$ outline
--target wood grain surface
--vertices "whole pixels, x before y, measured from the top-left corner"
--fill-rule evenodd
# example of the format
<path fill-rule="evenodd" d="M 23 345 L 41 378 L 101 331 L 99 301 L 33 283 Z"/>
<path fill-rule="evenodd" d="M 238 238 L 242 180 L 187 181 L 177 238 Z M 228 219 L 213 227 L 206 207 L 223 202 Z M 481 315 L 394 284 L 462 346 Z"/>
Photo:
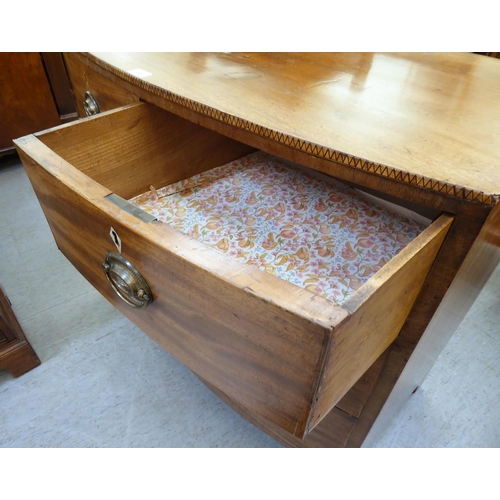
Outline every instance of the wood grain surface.
<path fill-rule="evenodd" d="M 497 84 L 500 78 L 500 61 L 474 54 L 458 53 L 439 54 L 365 53 L 358 54 L 306 53 L 280 54 L 258 53 L 95 53 L 86 56 L 106 72 L 114 74 L 121 80 L 204 115 L 312 155 L 433 191 L 493 205 L 500 191 L 500 123 L 497 117 L 500 101 Z M 151 74 L 140 79 L 129 72 L 137 68 Z"/>
<path fill-rule="evenodd" d="M 199 375 L 245 407 L 296 436 L 303 438 L 313 405 L 319 399 L 313 427 L 368 369 L 396 336 L 419 290 L 438 249 L 451 219 L 444 216 L 419 236 L 354 295 L 348 307 L 341 307 L 250 266 L 244 266 L 163 224 L 143 223 L 109 203 L 105 198 L 115 187 L 123 197 L 158 180 L 171 182 L 248 152 L 248 147 L 185 121 L 153 106 L 144 103 L 132 105 L 16 141 L 30 178 L 60 249 L 84 276 L 142 329 Z M 123 255 L 138 266 L 153 290 L 155 301 L 147 311 L 131 311 L 113 296 L 100 266 L 107 250 L 113 250 L 109 234 L 111 226 L 121 238 Z M 324 369 L 325 357 L 343 360 L 330 371 Z M 335 387 L 334 391 L 318 391 L 320 380 Z M 363 316 L 378 328 L 360 327 Z M 402 294 L 408 295 L 400 308 L 392 308 Z M 194 145 L 188 138 L 197 137 Z"/>
<path fill-rule="evenodd" d="M 498 197 L 500 187 L 496 82 L 500 75 L 499 61 L 466 54 L 114 54 L 66 54 L 70 75 L 82 92 L 94 80 L 105 110 L 141 99 L 158 106 L 139 105 L 80 122 L 77 128 L 64 128 L 37 135 L 45 144 L 28 137 L 17 145 L 60 249 L 85 277 L 129 318 L 190 368 L 225 401 L 255 424 L 288 446 L 360 446 L 377 418 Z M 150 179 L 176 179 L 184 173 L 202 171 L 227 156 L 243 154 L 256 148 L 332 175 L 434 219 L 444 211 L 452 215 L 439 218 L 428 244 L 412 246 L 402 258 L 407 265 L 389 264 L 386 277 L 369 285 L 344 309 L 298 291 L 283 282 L 237 266 L 167 227 L 143 223 L 103 200 L 112 190 L 125 198 L 148 188 Z M 129 309 L 111 293 L 100 267 L 105 251 L 114 249 L 108 233 L 111 223 L 124 240 L 124 253 L 154 285 L 155 303 L 141 315 Z M 140 78 L 133 75 L 138 68 L 151 74 Z M 499 221 L 489 231 L 496 242 Z M 165 168 L 158 155 L 169 159 Z M 151 164 L 151 173 L 139 165 Z"/>
<path fill-rule="evenodd" d="M 27 339 L 12 309 L 8 297 L 0 285 L 0 369 L 9 371 L 13 377 L 18 377 L 33 369 L 41 364 L 40 360 Z"/>
<path fill-rule="evenodd" d="M 74 100 L 71 90 L 70 83 L 62 55 L 60 52 L 43 52 L 41 54 L 56 106 L 62 123 L 79 118 L 78 117 Z"/>
<path fill-rule="evenodd" d="M 39 53 L 0 53 L 0 87 L 2 94 L 0 100 L 0 151 L 6 149 L 14 149 L 12 140 L 23 135 L 57 125 L 61 123 L 44 67 Z"/>
<path fill-rule="evenodd" d="M 125 89 L 121 86 L 114 83 L 91 69 L 79 58 L 74 54 L 66 54 L 64 58 L 67 71 L 70 77 L 71 88 L 78 115 L 83 118 L 87 116 L 84 108 L 85 92 L 90 92 L 98 104 L 101 112 L 111 110 L 118 107 L 138 101 L 139 99 L 134 93 Z"/>
<path fill-rule="evenodd" d="M 60 250 L 91 283 L 129 318 L 161 345 L 198 374 L 223 390 L 237 401 L 292 433 L 300 436 L 304 434 L 310 407 L 311 395 L 317 383 L 318 365 L 331 327 L 347 316 L 347 312 L 323 299 L 270 275 L 236 263 L 219 253 L 163 224 L 147 224 L 124 212 L 104 198 L 111 192 L 67 163 L 32 135 L 16 141 L 22 158 Z M 137 267 L 153 290 L 154 302 L 146 311 L 132 310 L 116 297 L 109 286 L 101 267 L 105 252 L 115 250 L 109 232 L 112 226 L 122 239 L 122 254 Z M 75 131 L 76 144 L 79 136 Z"/>
<path fill-rule="evenodd" d="M 250 153 L 255 149 L 227 138 L 147 103 L 139 105 L 131 105 L 118 112 L 105 113 L 80 121 L 77 132 L 71 124 L 49 132 L 36 134 L 44 143 L 79 170 L 124 199 L 129 199 L 148 190 L 152 184 L 156 188 L 162 187 L 223 164 Z M 74 141 L 76 132 L 78 136 L 78 141 Z"/>
<path fill-rule="evenodd" d="M 408 246 L 378 272 L 362 287 L 353 295 L 347 299 L 343 305 L 350 313 L 349 318 L 336 328 L 333 332 L 316 398 L 316 402 L 308 428 L 312 429 L 333 407 L 372 365 L 397 337 L 412 307 L 453 221 L 452 217 L 443 214 L 437 221 L 428 228 Z"/>

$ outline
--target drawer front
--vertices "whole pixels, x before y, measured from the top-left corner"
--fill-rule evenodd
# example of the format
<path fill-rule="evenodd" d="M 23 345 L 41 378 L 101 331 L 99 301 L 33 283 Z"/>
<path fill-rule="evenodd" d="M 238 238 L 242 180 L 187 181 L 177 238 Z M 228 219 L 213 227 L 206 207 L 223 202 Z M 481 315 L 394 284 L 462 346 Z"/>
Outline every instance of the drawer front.
<path fill-rule="evenodd" d="M 204 150 L 196 152 L 209 163 L 196 165 L 195 170 L 211 168 L 210 162 L 223 162 L 244 154 L 247 148 L 190 123 L 186 127 L 167 113 L 144 103 L 51 130 L 37 138 L 30 136 L 15 141 L 18 150 L 60 250 L 96 289 L 153 339 L 202 378 L 243 407 L 299 438 L 311 430 L 352 386 L 396 337 L 421 287 L 451 223 L 451 217 L 441 217 L 353 295 L 343 307 L 252 267 L 240 264 L 165 224 L 143 221 L 111 202 L 108 196 L 123 183 L 102 171 L 122 172 L 122 177 L 144 185 L 138 166 L 148 166 L 141 171 L 174 181 L 194 173 L 191 161 L 184 168 L 181 163 L 195 147 L 187 138 L 196 133 L 196 144 Z M 106 279 L 102 264 L 106 254 L 117 249 L 110 235 L 111 228 L 121 240 L 121 255 L 137 268 L 151 288 L 154 301 L 147 309 L 134 309 L 118 298 Z M 167 174 L 155 164 L 154 155 L 168 159 Z M 105 162 L 95 157 L 95 152 L 107 150 Z M 106 187 L 92 179 L 88 174 L 106 183 Z M 59 148 L 72 163 L 58 155 Z M 153 130 L 160 130 L 157 142 Z M 172 136 L 169 142 L 159 139 Z"/>
<path fill-rule="evenodd" d="M 85 108 L 86 92 L 89 92 L 97 104 L 100 112 L 108 111 L 140 100 L 130 91 L 120 86 L 115 84 L 85 64 L 82 56 L 78 54 L 66 53 L 64 59 L 70 82 L 78 114 L 81 118 L 88 116 Z"/>
<path fill-rule="evenodd" d="M 298 423 L 304 424 L 308 417 L 309 398 L 322 348 L 328 329 L 310 322 L 267 301 L 249 291 L 234 286 L 208 273 L 199 265 L 191 263 L 185 256 L 166 251 L 154 242 L 158 235 L 150 236 L 155 229 L 125 213 L 104 199 L 106 191 L 99 192 L 100 203 L 92 203 L 46 170 L 30 163 L 29 174 L 60 250 L 92 285 L 141 329 L 188 367 L 241 402 L 293 433 Z M 146 310 L 131 309 L 110 288 L 101 265 L 107 252 L 116 250 L 109 235 L 112 227 L 121 239 L 122 255 L 136 267 L 152 289 L 154 301 Z M 183 241 L 175 231 L 166 229 L 163 238 L 170 240 L 168 246 L 183 248 Z M 204 248 L 192 242 L 191 253 L 202 259 Z M 239 272 L 222 261 L 226 272 Z M 271 332 L 281 332 L 278 338 Z"/>

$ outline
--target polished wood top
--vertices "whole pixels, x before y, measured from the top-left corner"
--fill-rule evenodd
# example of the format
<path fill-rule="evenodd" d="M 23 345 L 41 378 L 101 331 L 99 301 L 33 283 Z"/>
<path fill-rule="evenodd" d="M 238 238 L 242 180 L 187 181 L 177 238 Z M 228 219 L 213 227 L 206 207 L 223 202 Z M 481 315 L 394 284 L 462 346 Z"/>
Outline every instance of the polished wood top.
<path fill-rule="evenodd" d="M 191 109 L 315 155 L 428 189 L 487 204 L 495 204 L 500 191 L 500 60 L 468 53 L 387 53 L 146 53 L 94 53 L 87 56 L 107 71 Z M 137 77 L 134 70 L 141 70 L 151 74 Z"/>

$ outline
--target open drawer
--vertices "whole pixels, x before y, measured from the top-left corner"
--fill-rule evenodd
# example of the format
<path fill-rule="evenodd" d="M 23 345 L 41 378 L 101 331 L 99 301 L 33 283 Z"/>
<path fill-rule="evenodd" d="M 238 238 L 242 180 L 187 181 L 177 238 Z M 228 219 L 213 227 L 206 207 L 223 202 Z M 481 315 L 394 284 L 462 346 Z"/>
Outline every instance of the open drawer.
<path fill-rule="evenodd" d="M 19 139 L 15 143 L 59 248 L 92 285 L 148 335 L 202 378 L 252 413 L 261 416 L 297 437 L 304 437 L 331 409 L 396 338 L 420 290 L 453 220 L 449 215 L 441 215 L 360 286 L 339 305 L 307 288 L 297 286 L 255 266 L 242 262 L 216 247 L 208 245 L 166 223 L 160 222 L 136 206 L 125 201 L 161 187 L 174 184 L 251 154 L 253 149 L 146 103 L 139 103 Z M 130 285 L 131 274 L 137 281 Z"/>

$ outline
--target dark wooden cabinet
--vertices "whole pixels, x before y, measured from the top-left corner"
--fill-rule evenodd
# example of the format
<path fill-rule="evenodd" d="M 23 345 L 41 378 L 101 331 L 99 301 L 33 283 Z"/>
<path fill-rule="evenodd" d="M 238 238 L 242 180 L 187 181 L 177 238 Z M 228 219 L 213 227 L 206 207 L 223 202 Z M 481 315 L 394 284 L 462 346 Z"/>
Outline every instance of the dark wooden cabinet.
<path fill-rule="evenodd" d="M 67 121 L 77 118 L 63 60 L 60 53 L 0 53 L 0 115 L 2 119 L 0 126 L 0 155 L 14 151 L 12 140 L 20 136 L 58 125 Z"/>
<path fill-rule="evenodd" d="M 9 301 L 3 289 L 0 286 L 0 369 L 7 370 L 15 377 L 20 376 L 41 364 L 40 360 L 29 343 L 18 321 L 13 312 Z"/>

